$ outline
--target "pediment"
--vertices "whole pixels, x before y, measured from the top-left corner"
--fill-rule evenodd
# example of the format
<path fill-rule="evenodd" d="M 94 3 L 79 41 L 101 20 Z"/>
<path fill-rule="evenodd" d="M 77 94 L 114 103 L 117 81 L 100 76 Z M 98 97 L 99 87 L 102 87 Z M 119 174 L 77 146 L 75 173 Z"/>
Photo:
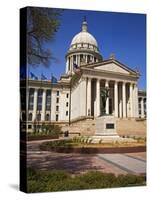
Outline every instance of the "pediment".
<path fill-rule="evenodd" d="M 129 70 L 131 69 L 124 67 L 126 66 L 119 64 L 121 63 L 114 62 L 110 62 L 108 63 L 100 64 L 98 67 L 98 65 L 94 67 L 94 69 L 106 71 L 110 72 L 114 72 L 124 74 L 128 75 L 127 74 L 133 73 L 133 70 Z"/>

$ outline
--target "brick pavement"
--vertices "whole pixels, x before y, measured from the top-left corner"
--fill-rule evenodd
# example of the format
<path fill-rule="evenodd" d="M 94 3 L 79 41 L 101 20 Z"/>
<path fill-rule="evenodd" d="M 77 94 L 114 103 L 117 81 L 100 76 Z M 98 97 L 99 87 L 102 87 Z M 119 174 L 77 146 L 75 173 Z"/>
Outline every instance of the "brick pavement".
<path fill-rule="evenodd" d="M 104 172 L 113 173 L 116 175 L 123 174 L 132 173 L 134 174 L 145 173 L 145 165 L 146 165 L 145 161 L 134 159 L 137 158 L 141 158 L 145 157 L 145 153 L 140 153 L 124 154 L 120 154 L 120 158 L 118 158 L 114 156 L 118 154 L 112 154 L 108 156 L 104 158 L 104 155 L 106 156 L 106 154 L 79 154 L 74 153 L 68 154 L 62 153 L 58 153 L 46 151 L 40 151 L 39 146 L 40 142 L 42 141 L 35 141 L 31 142 L 28 142 L 27 147 L 28 151 L 27 152 L 27 166 L 42 170 L 53 170 L 51 169 L 65 170 L 72 174 L 77 174 L 84 173 L 90 170 L 96 170 Z M 121 164 L 117 166 L 118 160 L 119 159 L 121 159 Z M 138 170 L 133 170 L 134 166 L 135 164 L 137 169 Z"/>

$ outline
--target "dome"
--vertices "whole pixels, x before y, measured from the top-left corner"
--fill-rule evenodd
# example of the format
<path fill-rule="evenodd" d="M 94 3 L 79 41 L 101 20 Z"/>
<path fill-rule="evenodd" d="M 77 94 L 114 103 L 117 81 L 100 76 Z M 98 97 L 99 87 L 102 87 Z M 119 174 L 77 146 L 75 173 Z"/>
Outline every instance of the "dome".
<path fill-rule="evenodd" d="M 94 48 L 98 49 L 98 45 L 96 40 L 88 31 L 88 27 L 86 19 L 85 18 L 82 24 L 82 28 L 81 32 L 80 32 L 73 37 L 70 47 L 77 46 L 75 45 L 79 45 L 77 48 L 79 47 L 80 48 L 81 43 L 82 45 L 84 44 L 92 46 L 92 48 Z M 86 46 L 85 47 L 86 49 Z"/>
<path fill-rule="evenodd" d="M 86 32 L 82 32 L 84 31 L 81 32 L 74 36 L 73 40 L 72 38 L 71 46 L 75 44 L 81 43 L 85 43 L 90 44 L 94 46 L 98 47 L 97 41 L 96 40 L 90 33 Z"/>

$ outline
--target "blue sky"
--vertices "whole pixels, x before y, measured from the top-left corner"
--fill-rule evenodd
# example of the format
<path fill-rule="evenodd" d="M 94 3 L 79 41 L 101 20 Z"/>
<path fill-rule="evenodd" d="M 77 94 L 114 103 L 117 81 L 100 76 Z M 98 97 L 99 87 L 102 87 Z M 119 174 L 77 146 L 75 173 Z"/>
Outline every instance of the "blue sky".
<path fill-rule="evenodd" d="M 71 41 L 75 34 L 81 31 L 81 26 L 84 16 L 86 16 L 88 24 L 88 30 L 96 39 L 98 43 L 100 51 L 102 55 L 104 60 L 109 58 L 110 54 L 114 53 L 117 60 L 126 65 L 132 69 L 138 68 L 141 74 L 138 85 L 140 89 L 146 89 L 146 15 L 142 14 L 117 13 L 111 12 L 89 11 L 77 10 L 65 10 L 60 18 L 60 22 L 61 24 L 59 29 L 55 36 L 54 40 L 46 44 L 45 47 L 50 48 L 53 54 L 53 56 L 57 58 L 57 62 L 52 61 L 50 66 L 46 69 L 43 65 L 35 69 L 31 68 L 31 71 L 39 77 L 41 72 L 49 79 L 51 78 L 51 73 L 59 79 L 60 75 L 65 73 L 65 56 L 67 52 L 70 45 Z"/>

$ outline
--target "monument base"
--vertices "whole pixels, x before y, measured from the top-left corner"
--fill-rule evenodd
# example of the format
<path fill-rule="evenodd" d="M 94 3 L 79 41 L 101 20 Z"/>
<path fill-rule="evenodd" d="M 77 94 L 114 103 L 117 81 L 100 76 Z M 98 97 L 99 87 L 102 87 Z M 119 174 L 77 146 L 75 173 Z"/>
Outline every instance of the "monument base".
<path fill-rule="evenodd" d="M 103 136 L 118 136 L 116 130 L 116 120 L 113 116 L 109 115 L 103 115 L 105 116 L 101 116 L 96 119 L 96 135 Z"/>
<path fill-rule="evenodd" d="M 126 143 L 132 142 L 136 142 L 136 140 L 129 138 L 122 138 L 117 134 L 116 127 L 116 120 L 114 116 L 106 115 L 105 116 L 101 116 L 96 119 L 96 131 L 95 135 L 90 137 L 90 138 L 92 141 L 92 143 L 117 143 L 115 142 L 121 143 L 128 142 Z"/>

